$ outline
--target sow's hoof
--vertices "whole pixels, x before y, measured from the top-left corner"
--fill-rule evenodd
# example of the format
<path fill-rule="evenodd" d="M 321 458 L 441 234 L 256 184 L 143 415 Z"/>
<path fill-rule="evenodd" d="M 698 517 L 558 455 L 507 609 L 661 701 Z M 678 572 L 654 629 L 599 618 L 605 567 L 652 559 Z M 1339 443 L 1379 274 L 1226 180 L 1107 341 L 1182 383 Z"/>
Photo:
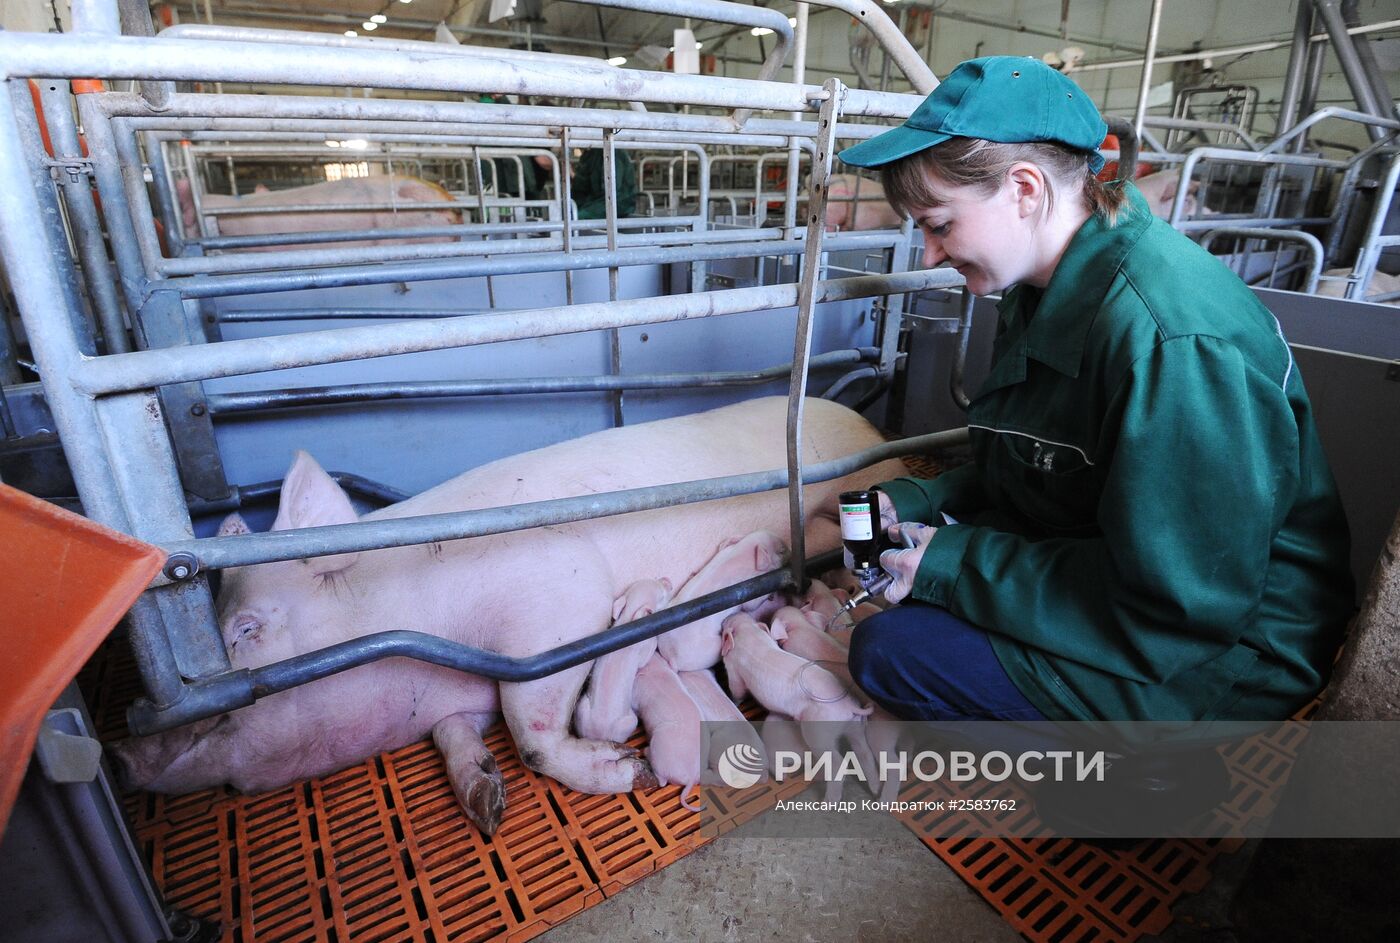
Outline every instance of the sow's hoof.
<path fill-rule="evenodd" d="M 506 788 L 501 774 L 493 758 L 487 755 L 480 763 L 484 776 L 480 777 L 470 786 L 462 804 L 467 815 L 485 836 L 492 837 L 497 830 L 504 812 L 506 800 Z"/>
<path fill-rule="evenodd" d="M 619 763 L 629 763 L 634 769 L 632 785 L 633 790 L 647 790 L 659 788 L 660 783 L 648 761 L 642 757 L 640 751 L 621 743 L 612 744 L 619 752 Z"/>

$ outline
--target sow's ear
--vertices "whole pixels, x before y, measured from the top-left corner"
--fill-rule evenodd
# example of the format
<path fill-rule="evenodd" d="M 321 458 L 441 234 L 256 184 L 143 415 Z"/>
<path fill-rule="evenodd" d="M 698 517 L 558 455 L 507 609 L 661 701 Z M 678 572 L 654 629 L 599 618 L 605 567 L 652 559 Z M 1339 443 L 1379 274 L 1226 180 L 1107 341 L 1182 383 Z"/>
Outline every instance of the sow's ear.
<path fill-rule="evenodd" d="M 224 518 L 219 527 L 216 536 L 220 537 L 241 536 L 251 534 L 251 529 L 239 513 L 235 512 Z"/>
<path fill-rule="evenodd" d="M 353 523 L 358 519 L 347 495 L 306 451 L 298 451 L 283 483 L 278 513 L 272 531 Z M 305 561 L 315 574 L 322 575 L 342 570 L 354 563 L 358 552 L 331 556 L 314 558 Z"/>

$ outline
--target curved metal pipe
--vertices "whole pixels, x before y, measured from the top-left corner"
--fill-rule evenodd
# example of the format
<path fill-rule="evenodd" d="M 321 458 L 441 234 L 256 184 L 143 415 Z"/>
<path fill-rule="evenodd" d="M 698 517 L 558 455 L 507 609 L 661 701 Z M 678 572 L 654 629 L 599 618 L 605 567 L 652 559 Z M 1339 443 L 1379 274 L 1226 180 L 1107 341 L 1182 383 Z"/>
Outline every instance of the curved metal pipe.
<path fill-rule="evenodd" d="M 808 0 L 811 4 L 843 10 L 873 33 L 883 49 L 901 70 L 919 95 L 926 96 L 940 83 L 920 55 L 881 6 L 873 0 Z"/>
<path fill-rule="evenodd" d="M 394 630 L 375 633 L 258 668 L 232 670 L 217 677 L 190 683 L 180 701 L 160 711 L 142 697 L 128 711 L 129 726 L 136 735 L 149 735 L 251 704 L 257 699 L 388 657 L 407 657 L 502 682 L 520 683 L 551 675 L 705 617 L 789 586 L 788 570 L 773 571 L 689 601 L 677 603 L 658 612 L 532 656 L 515 658 L 417 631 Z M 839 553 L 831 551 L 808 562 L 816 570 L 839 565 Z"/>
<path fill-rule="evenodd" d="M 965 412 L 971 401 L 964 389 L 964 377 L 972 327 L 972 317 L 975 304 L 975 295 L 964 284 L 960 304 L 958 347 L 950 377 L 950 392 L 957 405 Z"/>
<path fill-rule="evenodd" d="M 205 397 L 206 406 L 215 418 L 270 409 L 334 405 L 359 402 L 475 396 L 678 389 L 754 385 L 790 376 L 791 362 L 759 370 L 727 372 L 606 376 L 546 377 L 465 381 L 422 381 L 403 383 L 370 383 L 325 387 L 210 394 Z M 830 352 L 812 357 L 811 367 L 816 369 L 868 362 L 878 357 L 878 348 L 862 348 Z M 824 396 L 831 399 L 830 389 Z"/>
<path fill-rule="evenodd" d="M 1315 293 L 1322 270 L 1324 251 L 1322 244 L 1315 236 L 1305 231 L 1251 227 L 1221 227 L 1204 232 L 1200 242 L 1201 247 L 1207 249 L 1218 236 L 1267 239 L 1302 243 L 1311 252 L 1311 261 L 1308 275 L 1303 292 L 1309 294 Z"/>

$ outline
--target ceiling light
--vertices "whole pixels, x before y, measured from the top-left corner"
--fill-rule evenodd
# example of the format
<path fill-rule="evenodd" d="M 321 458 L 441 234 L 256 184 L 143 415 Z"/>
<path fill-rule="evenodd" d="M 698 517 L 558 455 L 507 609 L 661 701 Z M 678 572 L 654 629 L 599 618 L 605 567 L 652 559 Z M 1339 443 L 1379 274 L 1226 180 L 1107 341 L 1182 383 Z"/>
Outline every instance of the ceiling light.
<path fill-rule="evenodd" d="M 370 21 L 362 22 L 362 29 L 368 32 L 376 30 L 378 28 L 378 24 Z"/>
<path fill-rule="evenodd" d="M 327 140 L 324 142 L 328 147 L 335 148 L 339 148 L 341 145 L 340 141 L 336 140 Z"/>
<path fill-rule="evenodd" d="M 341 146 L 348 149 L 357 150 L 364 150 L 368 148 L 368 141 L 364 139 L 348 139 L 340 142 Z"/>
<path fill-rule="evenodd" d="M 789 25 L 795 27 L 797 22 L 796 17 L 789 17 L 788 20 Z"/>
<path fill-rule="evenodd" d="M 622 56 L 608 58 L 607 63 L 613 66 L 621 66 L 627 63 L 627 58 Z"/>
<path fill-rule="evenodd" d="M 764 27 L 755 27 L 750 30 L 752 36 L 762 36 L 771 34 L 774 32 L 772 29 Z"/>
<path fill-rule="evenodd" d="M 697 40 L 696 45 L 696 49 L 698 50 L 702 48 L 703 48 L 703 42 Z"/>
<path fill-rule="evenodd" d="M 400 3 L 407 4 L 412 2 L 412 0 L 399 0 Z"/>
<path fill-rule="evenodd" d="M 348 37 L 355 37 L 359 35 L 354 29 L 345 31 L 344 35 Z"/>
<path fill-rule="evenodd" d="M 383 24 L 387 22 L 387 16 L 381 13 L 370 16 L 371 21 L 377 24 Z"/>

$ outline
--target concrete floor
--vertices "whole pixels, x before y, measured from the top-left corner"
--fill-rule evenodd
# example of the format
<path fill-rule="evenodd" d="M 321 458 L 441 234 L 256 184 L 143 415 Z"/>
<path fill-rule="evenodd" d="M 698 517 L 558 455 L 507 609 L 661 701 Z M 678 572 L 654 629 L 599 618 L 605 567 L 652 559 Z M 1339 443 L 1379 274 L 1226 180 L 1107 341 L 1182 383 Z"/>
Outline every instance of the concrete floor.
<path fill-rule="evenodd" d="M 937 940 L 977 943 L 1022 940 L 999 915 L 894 817 L 864 817 L 871 831 L 862 838 L 786 837 L 767 815 L 750 822 L 537 938 L 545 943 L 613 943 L 617 941 L 683 940 L 698 943 L 734 943 L 769 939 L 803 943 L 842 941 L 892 943 Z M 1242 852 L 1215 859 L 1212 883 L 1202 892 L 1177 902 L 1174 923 L 1157 939 L 1171 943 L 1233 943 L 1227 916 L 1229 902 L 1253 851 L 1253 843 Z"/>
<path fill-rule="evenodd" d="M 936 939 L 992 943 L 1022 939 L 1000 917 L 894 817 L 875 817 L 872 833 L 862 838 L 781 837 L 761 816 L 541 936 L 543 943 L 612 943 L 616 941 L 680 940 L 701 943 L 734 943 L 769 939 L 800 943 L 839 941 L 898 943 Z"/>

